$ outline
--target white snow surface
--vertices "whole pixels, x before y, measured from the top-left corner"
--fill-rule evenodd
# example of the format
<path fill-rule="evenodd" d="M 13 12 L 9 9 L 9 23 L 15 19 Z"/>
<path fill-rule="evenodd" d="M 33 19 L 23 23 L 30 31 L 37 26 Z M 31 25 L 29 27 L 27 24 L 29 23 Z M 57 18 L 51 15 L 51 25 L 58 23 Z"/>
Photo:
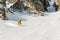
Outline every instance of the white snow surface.
<path fill-rule="evenodd" d="M 31 16 L 31 15 L 24 15 L 24 14 L 21 14 L 17 12 L 16 15 L 12 16 L 13 14 L 9 14 L 9 15 L 7 14 L 8 16 L 10 16 L 10 20 L 5 20 L 5 21 L 4 20 L 0 20 L 0 40 L 60 40 L 60 11 L 57 12 L 49 13 L 48 12 L 45 13 L 46 15 L 45 16 Z M 17 20 L 20 20 L 21 17 L 21 20 L 22 20 L 22 26 L 19 26 L 17 24 L 18 21 Z M 26 12 L 24 12 L 25 14 Z M 18 19 L 16 20 L 16 19 Z M 17 15 L 18 15 L 18 16 Z"/>
<path fill-rule="evenodd" d="M 30 15 L 26 12 L 22 12 L 20 13 L 16 12 L 15 11 L 15 15 L 11 14 L 12 13 L 7 13 L 7 18 L 8 16 L 9 20 L 0 20 L 0 40 L 60 40 L 60 11 L 54 12 L 53 13 L 54 8 L 52 6 L 48 8 L 50 12 L 49 13 L 47 12 L 46 11 L 45 16 L 36 16 Z M 17 20 L 22 20 L 22 25 L 20 26 L 18 26 L 17 22 L 19 21 Z M 23 13 L 24 14 L 20 14 L 22 13 Z M 51 3 L 51 2 L 50 1 L 50 3 Z M 53 2 L 52 3 L 53 5 Z M 51 9 L 51 7 L 52 7 L 52 8 Z M 51 13 L 51 11 L 52 11 L 52 12 Z"/>

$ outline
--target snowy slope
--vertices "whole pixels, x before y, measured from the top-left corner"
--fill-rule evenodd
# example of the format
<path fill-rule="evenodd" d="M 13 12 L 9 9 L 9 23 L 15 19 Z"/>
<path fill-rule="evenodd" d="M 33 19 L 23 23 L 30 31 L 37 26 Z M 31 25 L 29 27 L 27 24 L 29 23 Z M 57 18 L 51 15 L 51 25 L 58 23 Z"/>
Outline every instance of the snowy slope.
<path fill-rule="evenodd" d="M 16 21 L 12 20 L 7 21 L 6 19 L 6 21 L 0 20 L 0 40 L 60 40 L 60 12 L 59 11 L 57 12 L 51 13 L 50 12 L 48 16 L 37 16 L 37 17 L 26 15 L 20 15 L 20 17 L 22 17 L 26 19 L 27 20 L 22 19 L 23 21 L 23 22 L 22 26 L 18 26 L 17 23 L 17 19 Z M 18 13 L 17 14 L 18 16 Z M 11 13 L 11 15 L 12 15 L 12 14 Z M 14 17 L 15 17 L 15 16 L 14 15 Z"/>
<path fill-rule="evenodd" d="M 27 14 L 27 12 L 24 12 L 24 14 L 21 14 L 17 12 L 15 12 L 15 15 L 11 14 L 12 13 L 7 13 L 7 18 L 8 16 L 9 20 L 5 20 L 4 22 L 4 20 L 0 20 L 0 40 L 60 40 L 60 11 L 56 12 L 53 11 L 55 9 L 51 6 L 47 9 L 49 9 L 49 12 L 47 12 L 46 11 L 45 16 L 35 16 L 31 15 L 33 16 Z M 22 26 L 18 26 L 17 22 L 19 21 L 17 20 L 22 20 Z M 53 8 L 53 10 L 51 9 L 51 7 Z M 53 2 L 52 1 L 52 3 L 53 3 Z M 51 11 L 52 10 L 52 13 Z"/>

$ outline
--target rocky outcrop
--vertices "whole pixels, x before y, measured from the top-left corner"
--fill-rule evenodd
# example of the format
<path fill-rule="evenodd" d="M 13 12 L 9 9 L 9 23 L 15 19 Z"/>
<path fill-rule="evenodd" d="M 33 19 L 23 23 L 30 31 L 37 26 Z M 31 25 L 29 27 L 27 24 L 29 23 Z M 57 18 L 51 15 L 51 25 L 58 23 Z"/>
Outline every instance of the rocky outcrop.
<path fill-rule="evenodd" d="M 54 0 L 55 11 L 56 9 L 57 11 L 60 10 L 60 0 Z"/>
<path fill-rule="evenodd" d="M 44 7 L 45 11 L 47 11 L 47 7 L 51 6 L 50 5 L 48 0 L 40 0 L 42 3 Z"/>
<path fill-rule="evenodd" d="M 26 8 L 23 3 L 25 3 L 27 1 L 27 6 L 29 1 L 30 4 L 29 5 L 34 5 L 35 7 L 35 9 L 42 11 L 46 11 L 48 6 L 49 6 L 49 4 L 48 0 L 22 0 L 18 0 L 13 6 L 18 9 L 22 9 L 20 10 L 24 9 L 24 6 Z M 31 7 L 32 6 L 30 6 L 30 7 Z"/>
<path fill-rule="evenodd" d="M 6 5 L 5 1 L 7 0 L 0 0 L 0 14 L 2 14 L 0 17 L 1 18 L 4 20 L 6 20 L 6 17 L 5 8 L 4 8 Z"/>
<path fill-rule="evenodd" d="M 13 7 L 22 11 L 22 10 L 26 10 L 32 12 L 36 14 L 40 14 L 39 13 L 47 11 L 47 6 L 48 8 L 49 4 L 48 0 L 17 0 L 17 1 L 13 6 Z M 44 15 L 43 13 L 42 15 Z"/>

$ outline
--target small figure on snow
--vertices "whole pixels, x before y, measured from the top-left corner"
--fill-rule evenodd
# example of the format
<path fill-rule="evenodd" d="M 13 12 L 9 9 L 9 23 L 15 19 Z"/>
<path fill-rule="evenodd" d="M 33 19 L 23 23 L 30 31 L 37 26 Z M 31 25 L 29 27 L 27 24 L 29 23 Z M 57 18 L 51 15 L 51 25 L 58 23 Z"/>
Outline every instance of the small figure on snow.
<path fill-rule="evenodd" d="M 22 20 L 19 20 L 18 22 L 18 26 L 21 26 L 22 24 Z"/>

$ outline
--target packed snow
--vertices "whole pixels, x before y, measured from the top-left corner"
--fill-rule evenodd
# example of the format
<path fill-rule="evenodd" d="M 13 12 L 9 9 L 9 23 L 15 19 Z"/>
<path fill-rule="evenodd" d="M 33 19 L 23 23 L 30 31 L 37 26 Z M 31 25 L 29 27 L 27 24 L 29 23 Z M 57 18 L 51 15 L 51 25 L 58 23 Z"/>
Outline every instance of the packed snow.
<path fill-rule="evenodd" d="M 0 20 L 0 40 L 60 40 L 60 11 L 55 12 L 54 9 L 54 8 L 53 6 L 51 6 L 47 8 L 49 9 L 48 12 L 45 12 L 45 16 L 39 16 L 29 15 L 26 11 L 24 12 L 19 13 L 21 12 L 15 12 L 15 15 L 10 13 L 6 13 L 8 14 L 6 16 L 10 19 L 8 20 Z M 18 26 L 18 21 L 21 20 L 22 20 L 22 25 L 20 26 Z M 53 9 L 53 10 L 50 8 L 52 7 Z M 49 11 L 51 10 L 52 10 L 53 11 Z"/>
<path fill-rule="evenodd" d="M 0 40 L 60 40 L 60 12 L 58 11 L 59 12 L 47 13 L 49 12 L 44 13 L 48 15 L 42 16 L 36 16 L 26 15 L 18 13 L 16 15 L 12 16 L 14 14 L 10 14 L 11 16 L 10 15 L 10 20 L 7 20 L 3 21 L 5 20 L 0 20 Z M 18 18 L 21 18 L 22 22 L 22 25 L 20 26 L 18 26 L 17 22 L 19 21 L 17 20 L 21 20 Z M 19 14 L 20 14 L 20 15 L 19 16 Z M 18 15 L 18 16 L 17 17 L 17 15 Z"/>

